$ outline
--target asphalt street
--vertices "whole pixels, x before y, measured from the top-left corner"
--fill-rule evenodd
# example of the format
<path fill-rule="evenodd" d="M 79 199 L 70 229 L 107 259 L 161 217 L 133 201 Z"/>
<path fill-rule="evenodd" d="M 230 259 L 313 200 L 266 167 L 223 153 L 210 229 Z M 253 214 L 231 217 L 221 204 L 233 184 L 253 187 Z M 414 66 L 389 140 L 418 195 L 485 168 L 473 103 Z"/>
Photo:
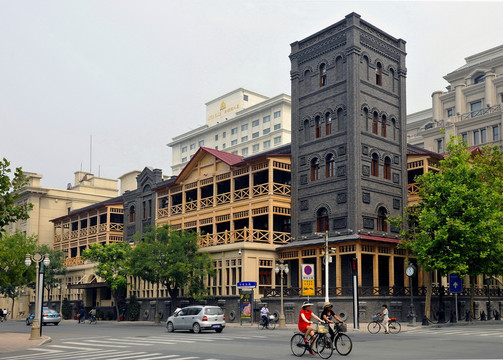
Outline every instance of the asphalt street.
<path fill-rule="evenodd" d="M 96 325 L 78 324 L 73 321 L 66 321 L 58 326 L 43 326 L 44 334 L 52 337 L 52 342 L 39 347 L 28 348 L 20 351 L 4 353 L 0 348 L 0 360 L 81 360 L 86 359 L 109 360 L 152 360 L 171 359 L 175 360 L 278 359 L 295 359 L 290 350 L 290 339 L 294 332 L 292 328 L 285 330 L 259 330 L 254 326 L 229 326 L 220 334 L 213 332 L 205 332 L 198 334 L 187 332 L 167 333 L 165 326 L 142 323 L 127 323 L 101 322 Z M 503 322 L 494 322 L 441 327 L 420 327 L 404 330 L 397 335 L 373 334 L 363 331 L 350 331 L 346 333 L 353 339 L 353 349 L 347 359 L 503 359 Z M 11 321 L 0 325 L 0 334 L 8 332 L 22 332 L 29 333 L 29 328 L 21 322 Z M 303 358 L 320 358 L 306 353 Z M 332 358 L 340 356 L 334 352 Z"/>

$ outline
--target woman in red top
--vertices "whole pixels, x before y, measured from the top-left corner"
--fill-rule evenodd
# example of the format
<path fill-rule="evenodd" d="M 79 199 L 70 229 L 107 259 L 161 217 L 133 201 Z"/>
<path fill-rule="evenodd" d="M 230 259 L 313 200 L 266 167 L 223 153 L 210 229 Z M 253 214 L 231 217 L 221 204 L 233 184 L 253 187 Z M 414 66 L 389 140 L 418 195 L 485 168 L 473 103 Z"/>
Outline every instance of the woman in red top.
<path fill-rule="evenodd" d="M 304 339 L 305 343 L 308 343 L 308 337 L 311 336 L 310 354 L 314 355 L 315 354 L 312 348 L 313 346 L 313 339 L 314 331 L 311 325 L 312 323 L 311 319 L 313 316 L 316 320 L 321 321 L 321 319 L 314 314 L 309 308 L 314 304 L 305 301 L 300 312 L 299 317 L 298 327 L 300 331 L 304 333 Z"/>

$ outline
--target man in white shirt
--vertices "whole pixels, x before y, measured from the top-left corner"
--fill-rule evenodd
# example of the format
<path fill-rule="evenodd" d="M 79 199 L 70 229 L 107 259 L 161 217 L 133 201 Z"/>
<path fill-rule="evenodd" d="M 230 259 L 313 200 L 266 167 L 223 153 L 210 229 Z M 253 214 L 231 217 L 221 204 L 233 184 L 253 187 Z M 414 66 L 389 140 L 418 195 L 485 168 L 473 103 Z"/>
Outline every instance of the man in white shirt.
<path fill-rule="evenodd" d="M 269 323 L 269 315 L 270 311 L 269 311 L 267 303 L 266 305 L 265 303 L 260 311 L 262 319 L 263 319 L 264 327 L 268 327 Z"/>

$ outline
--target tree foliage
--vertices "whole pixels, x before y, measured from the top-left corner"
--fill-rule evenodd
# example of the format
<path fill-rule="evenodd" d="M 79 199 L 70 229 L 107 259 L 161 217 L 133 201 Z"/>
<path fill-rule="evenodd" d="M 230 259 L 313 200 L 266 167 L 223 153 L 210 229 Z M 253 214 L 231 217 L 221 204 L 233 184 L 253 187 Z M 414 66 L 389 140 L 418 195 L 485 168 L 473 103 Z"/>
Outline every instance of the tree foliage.
<path fill-rule="evenodd" d="M 180 231 L 174 230 L 167 225 L 153 229 L 144 235 L 144 241 L 140 241 L 135 247 L 132 254 L 131 274 L 153 283 L 164 285 L 173 299 L 177 298 L 180 289 L 187 288 L 189 296 L 199 299 L 203 298 L 206 293 L 206 289 L 203 282 L 204 278 L 214 272 L 209 254 L 199 251 L 197 234 L 190 231 Z"/>
<path fill-rule="evenodd" d="M 5 234 L 5 229 L 8 224 L 21 220 L 25 220 L 29 217 L 28 213 L 32 208 L 32 204 L 15 204 L 16 200 L 20 195 L 16 192 L 21 189 L 27 182 L 20 167 L 15 169 L 12 179 L 11 178 L 12 171 L 10 168 L 10 162 L 4 158 L 0 162 L 0 238 L 4 232 Z"/>
<path fill-rule="evenodd" d="M 127 286 L 127 277 L 129 273 L 128 265 L 131 251 L 131 248 L 129 244 L 122 242 L 117 242 L 104 245 L 100 244 L 93 244 L 82 253 L 82 259 L 89 260 L 96 262 L 96 275 L 102 278 L 110 288 L 116 308 L 117 314 L 117 318 L 119 321 L 119 316 L 118 299 L 120 294 Z"/>

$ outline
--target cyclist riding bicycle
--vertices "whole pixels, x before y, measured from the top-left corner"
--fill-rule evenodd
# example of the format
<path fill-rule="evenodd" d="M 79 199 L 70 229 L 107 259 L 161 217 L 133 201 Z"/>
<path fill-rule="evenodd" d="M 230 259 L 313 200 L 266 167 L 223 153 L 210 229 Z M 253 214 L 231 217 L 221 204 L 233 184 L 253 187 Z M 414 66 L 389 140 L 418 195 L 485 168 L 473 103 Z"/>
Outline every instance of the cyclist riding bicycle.
<path fill-rule="evenodd" d="M 308 302 L 304 302 L 302 306 L 302 310 L 300 311 L 299 316 L 298 327 L 299 331 L 304 333 L 304 341 L 306 345 L 310 343 L 308 339 L 310 335 L 311 341 L 309 348 L 310 353 L 315 356 L 315 352 L 313 350 L 314 330 L 311 324 L 312 324 L 311 317 L 319 321 L 323 321 L 313 313 L 310 308 L 313 304 Z"/>
<path fill-rule="evenodd" d="M 382 317 L 382 324 L 384 328 L 385 334 L 389 334 L 389 326 L 388 328 L 389 316 L 387 306 L 388 305 L 384 304 L 382 306 L 383 309 L 382 312 L 377 314 L 377 315 Z"/>
<path fill-rule="evenodd" d="M 264 304 L 260 311 L 262 320 L 263 320 L 264 327 L 266 327 L 267 328 L 269 324 L 269 316 L 270 310 L 269 312 L 268 305 L 266 304 Z"/>
<path fill-rule="evenodd" d="M 333 323 L 335 322 L 331 319 L 334 319 L 343 324 L 344 322 L 332 311 L 333 305 L 329 302 L 325 302 L 323 307 L 323 311 L 321 314 L 321 318 L 325 321 L 329 323 Z M 331 326 L 328 327 L 331 337 L 332 341 L 335 337 L 335 333 Z"/>
<path fill-rule="evenodd" d="M 94 306 L 89 312 L 89 313 L 91 320 L 89 321 L 96 321 L 96 309 Z"/>

